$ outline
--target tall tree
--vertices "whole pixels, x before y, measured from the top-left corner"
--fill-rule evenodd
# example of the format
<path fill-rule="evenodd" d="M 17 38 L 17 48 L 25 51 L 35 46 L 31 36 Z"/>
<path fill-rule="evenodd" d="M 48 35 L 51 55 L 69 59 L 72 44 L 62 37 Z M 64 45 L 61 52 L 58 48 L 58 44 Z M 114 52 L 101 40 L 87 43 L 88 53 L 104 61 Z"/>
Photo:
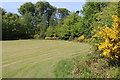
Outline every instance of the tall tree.
<path fill-rule="evenodd" d="M 49 27 L 50 26 L 54 27 L 57 26 L 58 19 L 56 15 L 56 11 L 55 10 L 51 16 L 49 23 Z"/>
<path fill-rule="evenodd" d="M 0 40 L 2 40 L 2 16 L 5 15 L 6 11 L 2 8 L 0 8 Z"/>
<path fill-rule="evenodd" d="M 57 9 L 48 3 L 49 2 L 43 1 L 38 1 L 37 3 L 33 4 L 30 2 L 28 2 L 22 5 L 19 9 L 19 13 L 22 15 L 27 14 L 25 13 L 30 13 L 32 18 L 32 21 L 30 21 L 32 24 L 34 28 L 36 34 L 41 34 L 39 35 L 43 36 L 45 31 L 46 31 L 46 29 L 49 25 L 50 19 L 53 13 L 53 12 Z"/>
<path fill-rule="evenodd" d="M 57 11 L 58 18 L 60 18 L 60 19 L 65 17 L 70 14 L 70 11 L 65 8 L 58 8 Z"/>
<path fill-rule="evenodd" d="M 30 2 L 27 2 L 23 4 L 23 6 L 22 4 L 18 10 L 18 12 L 22 15 L 29 12 L 30 13 L 33 15 L 35 14 L 35 8 L 34 4 Z"/>
<path fill-rule="evenodd" d="M 79 17 L 77 13 L 73 13 L 71 14 L 65 18 L 63 22 L 64 22 L 62 26 L 61 24 L 61 26 L 57 28 L 57 33 L 58 37 L 59 37 L 63 39 L 67 39 L 77 37 L 81 34 L 79 33 L 80 31 L 80 27 L 79 22 L 81 19 L 80 15 Z"/>
<path fill-rule="evenodd" d="M 85 37 L 91 37 L 92 36 L 91 32 L 93 28 L 93 26 L 91 26 L 91 23 L 96 20 L 96 18 L 95 14 L 101 12 L 103 8 L 104 8 L 108 5 L 107 4 L 106 2 L 86 2 L 86 3 L 83 8 L 83 10 L 81 10 L 81 12 L 84 18 L 83 19 L 84 23 L 83 21 L 84 26 L 82 27 L 85 27 L 84 33 L 85 31 L 84 35 L 85 33 Z"/>
<path fill-rule="evenodd" d="M 3 39 L 17 39 L 18 37 L 19 30 L 17 29 L 20 27 L 19 20 L 19 16 L 16 14 L 10 13 L 6 13 L 6 14 L 1 17 L 3 17 L 2 20 L 2 29 Z"/>
<path fill-rule="evenodd" d="M 102 9 L 102 11 L 96 14 L 95 13 L 96 19 L 96 20 L 92 22 L 92 25 L 91 26 L 95 27 L 107 25 L 110 27 L 112 26 L 113 21 L 111 16 L 114 15 L 119 15 L 118 10 L 119 10 L 118 6 L 118 2 L 109 2 L 106 7 Z"/>
<path fill-rule="evenodd" d="M 35 5 L 35 9 L 36 7 L 35 12 L 35 13 L 38 18 L 38 19 L 43 18 L 44 13 L 45 14 L 47 18 L 46 19 L 46 20 L 48 24 L 49 27 L 49 24 L 50 18 L 53 13 L 56 9 L 56 8 L 51 5 L 47 2 L 43 1 L 38 1 Z"/>
<path fill-rule="evenodd" d="M 20 29 L 20 33 L 19 33 L 22 39 L 23 38 L 28 38 L 32 37 L 33 34 L 34 36 L 34 27 L 32 23 L 32 14 L 28 12 L 29 13 L 26 13 L 20 17 L 19 21 L 21 25 L 22 26 L 18 29 Z"/>
<path fill-rule="evenodd" d="M 59 26 L 61 24 L 63 24 L 63 19 L 69 15 L 70 13 L 70 11 L 65 8 L 59 8 L 55 11 L 54 11 L 50 19 L 50 26 L 57 26 L 59 22 Z"/>

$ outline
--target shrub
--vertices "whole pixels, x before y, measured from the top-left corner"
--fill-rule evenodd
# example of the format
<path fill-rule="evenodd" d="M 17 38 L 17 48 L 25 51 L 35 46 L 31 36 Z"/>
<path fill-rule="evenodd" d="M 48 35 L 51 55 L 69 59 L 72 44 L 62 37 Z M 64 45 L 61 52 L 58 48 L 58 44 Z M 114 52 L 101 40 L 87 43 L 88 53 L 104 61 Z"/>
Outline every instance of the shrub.
<path fill-rule="evenodd" d="M 39 39 L 40 37 L 40 35 L 36 34 L 34 35 L 34 39 Z"/>
<path fill-rule="evenodd" d="M 86 39 L 85 38 L 83 35 L 77 38 L 74 39 L 81 42 L 82 42 Z"/>
<path fill-rule="evenodd" d="M 45 39 L 49 40 L 50 39 L 52 38 L 50 37 L 45 37 Z"/>
<path fill-rule="evenodd" d="M 46 36 L 53 37 L 51 36 L 55 36 L 55 27 L 49 26 L 47 29 L 46 33 L 45 31 Z"/>
<path fill-rule="evenodd" d="M 46 40 L 58 40 L 58 38 L 56 37 L 45 37 Z"/>
<path fill-rule="evenodd" d="M 95 37 L 99 37 L 104 39 L 105 40 L 101 43 L 97 44 L 98 48 L 98 49 L 102 51 L 102 54 L 100 54 L 108 58 L 115 60 L 119 60 L 120 58 L 120 19 L 115 15 L 112 16 L 112 17 L 114 20 L 114 22 L 112 26 L 114 27 L 110 28 L 106 25 L 102 28 L 103 27 L 99 27 L 98 26 L 99 30 L 94 36 Z"/>

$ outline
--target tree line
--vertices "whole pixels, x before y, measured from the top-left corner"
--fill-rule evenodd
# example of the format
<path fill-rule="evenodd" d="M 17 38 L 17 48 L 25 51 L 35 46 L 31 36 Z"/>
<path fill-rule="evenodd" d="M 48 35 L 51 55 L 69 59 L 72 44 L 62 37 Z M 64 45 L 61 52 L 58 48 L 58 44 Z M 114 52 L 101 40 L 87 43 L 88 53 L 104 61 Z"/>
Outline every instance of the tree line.
<path fill-rule="evenodd" d="M 87 38 L 91 38 L 94 33 L 92 33 L 92 30 L 97 27 L 100 26 L 106 25 L 111 26 L 113 21 L 112 20 L 111 16 L 114 15 L 118 15 L 119 10 L 120 10 L 117 2 L 86 2 L 82 10 L 79 10 L 75 12 L 70 12 L 68 9 L 64 8 L 57 8 L 53 6 L 48 2 L 44 1 L 39 1 L 34 4 L 30 2 L 27 2 L 20 6 L 21 7 L 17 10 L 20 14 L 20 15 L 8 12 L 1 8 L 0 9 L 2 12 L 2 38 L 3 40 L 14 39 L 26 39 L 35 38 L 34 36 L 38 35 L 37 36 L 37 38 L 54 37 L 58 37 L 59 39 L 63 39 L 67 40 L 69 39 L 73 39 L 76 37 L 82 36 L 83 35 Z M 83 15 L 81 17 L 79 14 L 79 13 Z"/>

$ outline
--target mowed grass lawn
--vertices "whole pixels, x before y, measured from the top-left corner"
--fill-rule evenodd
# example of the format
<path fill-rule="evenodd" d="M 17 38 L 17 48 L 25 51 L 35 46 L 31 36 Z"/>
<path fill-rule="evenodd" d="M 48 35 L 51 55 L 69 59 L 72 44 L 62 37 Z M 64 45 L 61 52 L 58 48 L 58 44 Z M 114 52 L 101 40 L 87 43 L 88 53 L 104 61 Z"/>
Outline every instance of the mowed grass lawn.
<path fill-rule="evenodd" d="M 2 44 L 3 48 L 2 46 L 3 64 L 2 66 L 3 70 L 2 74 L 3 78 L 54 78 L 54 73 L 53 71 L 55 66 L 58 62 L 59 61 L 67 58 L 71 58 L 77 56 L 83 56 L 89 54 L 91 45 L 90 45 L 86 43 L 82 43 L 69 41 L 55 40 L 16 40 L 14 41 L 3 41 Z"/>

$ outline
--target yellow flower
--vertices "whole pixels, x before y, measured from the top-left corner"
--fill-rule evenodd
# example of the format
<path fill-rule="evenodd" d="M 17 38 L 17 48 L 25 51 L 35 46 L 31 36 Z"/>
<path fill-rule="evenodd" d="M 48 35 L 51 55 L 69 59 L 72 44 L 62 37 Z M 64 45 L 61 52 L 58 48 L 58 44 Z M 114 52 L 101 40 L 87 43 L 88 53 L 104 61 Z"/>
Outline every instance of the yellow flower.
<path fill-rule="evenodd" d="M 103 55 L 109 58 L 114 59 L 119 58 L 120 56 L 120 19 L 115 15 L 112 16 L 112 17 L 114 20 L 114 22 L 112 26 L 114 27 L 110 28 L 106 25 L 104 27 L 106 28 L 103 28 L 99 26 L 98 25 L 99 30 L 98 33 L 97 31 L 95 35 L 93 36 L 98 37 L 104 38 L 104 42 L 98 44 L 94 44 L 97 45 L 99 50 L 103 51 L 102 55 Z M 116 55 L 111 55 L 114 54 Z"/>
<path fill-rule="evenodd" d="M 112 17 L 113 19 L 118 18 L 117 15 L 112 15 Z"/>
<path fill-rule="evenodd" d="M 120 57 L 116 56 L 114 57 L 118 58 Z"/>

